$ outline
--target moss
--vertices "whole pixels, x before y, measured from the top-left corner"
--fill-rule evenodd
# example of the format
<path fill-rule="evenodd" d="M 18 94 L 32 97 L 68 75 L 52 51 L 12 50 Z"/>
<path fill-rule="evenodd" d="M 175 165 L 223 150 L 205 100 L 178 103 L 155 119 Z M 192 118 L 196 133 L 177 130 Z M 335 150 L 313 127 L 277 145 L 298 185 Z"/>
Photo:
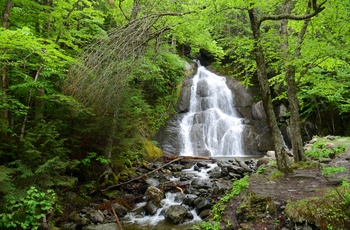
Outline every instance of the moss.
<path fill-rule="evenodd" d="M 337 188 L 338 193 L 333 189 L 326 192 L 323 196 L 317 197 L 312 197 L 299 200 L 298 201 L 288 202 L 286 206 L 285 213 L 292 221 L 297 222 L 307 222 L 313 224 L 321 230 L 325 229 L 335 229 L 342 230 L 348 229 L 348 226 L 350 226 L 350 202 L 344 202 L 344 200 L 339 194 L 343 195 L 350 192 L 344 188 Z"/>
<path fill-rule="evenodd" d="M 151 141 L 147 140 L 145 142 L 145 159 L 148 160 L 153 160 L 163 156 L 163 153 L 161 149 L 159 148 L 154 144 Z"/>
<path fill-rule="evenodd" d="M 240 205 L 237 211 L 237 215 L 238 214 L 240 219 L 244 222 L 258 221 L 263 219 L 267 214 L 271 214 L 276 212 L 276 207 L 273 202 L 273 199 L 270 197 L 261 197 L 257 196 L 254 192 L 249 192 L 243 197 L 243 201 Z"/>
<path fill-rule="evenodd" d="M 270 179 L 279 179 L 284 177 L 285 175 L 282 171 L 278 170 L 276 170 L 272 172 L 270 177 L 272 178 Z"/>

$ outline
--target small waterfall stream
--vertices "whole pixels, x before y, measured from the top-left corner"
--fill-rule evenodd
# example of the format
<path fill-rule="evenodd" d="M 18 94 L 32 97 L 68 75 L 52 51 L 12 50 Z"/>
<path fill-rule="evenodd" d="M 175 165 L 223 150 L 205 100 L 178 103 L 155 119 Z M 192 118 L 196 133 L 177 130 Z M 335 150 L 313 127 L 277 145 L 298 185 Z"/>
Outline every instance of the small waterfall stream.
<path fill-rule="evenodd" d="M 231 91 L 226 84 L 226 78 L 214 74 L 198 63 L 198 69 L 196 74 L 193 78 L 193 82 L 191 90 L 190 108 L 180 123 L 181 133 L 180 132 L 181 148 L 180 155 L 185 156 L 207 156 L 218 157 L 223 156 L 227 157 L 244 156 L 242 145 L 242 134 L 244 127 L 242 121 L 234 107 L 233 96 Z"/>

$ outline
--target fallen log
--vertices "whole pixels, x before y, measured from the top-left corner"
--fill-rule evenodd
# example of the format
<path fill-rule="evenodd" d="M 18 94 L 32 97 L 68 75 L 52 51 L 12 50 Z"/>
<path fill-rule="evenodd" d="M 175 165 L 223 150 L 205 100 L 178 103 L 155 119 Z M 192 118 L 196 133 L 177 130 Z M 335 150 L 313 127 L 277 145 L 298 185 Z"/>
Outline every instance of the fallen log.
<path fill-rule="evenodd" d="M 169 165 L 178 161 L 183 160 L 193 159 L 196 160 L 214 160 L 214 159 L 209 157 L 193 156 L 173 156 L 169 157 L 164 157 L 172 160 L 161 166 L 155 169 L 150 172 L 144 174 L 140 176 L 125 182 L 115 185 L 110 186 L 104 189 L 101 189 L 102 192 L 105 191 L 115 188 L 116 188 L 129 183 L 135 181 L 145 178 L 152 174 Z"/>

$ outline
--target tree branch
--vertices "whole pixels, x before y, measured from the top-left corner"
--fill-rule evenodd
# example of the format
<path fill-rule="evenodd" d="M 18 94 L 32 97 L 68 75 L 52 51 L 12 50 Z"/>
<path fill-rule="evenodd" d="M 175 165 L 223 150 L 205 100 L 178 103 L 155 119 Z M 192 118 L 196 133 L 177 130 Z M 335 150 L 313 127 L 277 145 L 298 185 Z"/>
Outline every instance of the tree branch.
<path fill-rule="evenodd" d="M 260 27 L 260 25 L 263 21 L 272 20 L 280 20 L 284 19 L 299 20 L 304 20 L 309 19 L 315 16 L 321 12 L 326 8 L 322 6 L 328 1 L 326 0 L 325 0 L 317 6 L 316 2 L 317 1 L 313 0 L 313 6 L 314 12 L 308 14 L 302 15 L 285 14 L 273 15 L 266 15 L 262 16 L 258 22 Z"/>

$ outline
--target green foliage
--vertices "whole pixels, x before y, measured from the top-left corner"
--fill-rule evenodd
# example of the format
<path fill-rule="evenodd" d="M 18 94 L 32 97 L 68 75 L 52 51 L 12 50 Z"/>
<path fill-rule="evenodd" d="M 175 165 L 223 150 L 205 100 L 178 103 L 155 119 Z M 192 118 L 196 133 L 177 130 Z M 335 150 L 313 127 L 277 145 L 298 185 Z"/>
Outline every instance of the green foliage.
<path fill-rule="evenodd" d="M 26 196 L 18 199 L 14 197 L 8 196 L 6 202 L 8 203 L 5 205 L 6 209 L 3 213 L 0 213 L 0 227 L 7 229 L 38 229 L 40 222 L 46 215 L 55 211 L 55 205 L 57 201 L 56 193 L 52 190 L 40 191 L 37 188 L 32 186 L 26 193 Z"/>
<path fill-rule="evenodd" d="M 285 174 L 281 171 L 280 170 L 276 170 L 272 172 L 271 175 L 271 179 L 278 179 L 283 178 Z"/>
<path fill-rule="evenodd" d="M 11 176 L 14 172 L 14 170 L 5 166 L 1 165 L 0 166 L 0 182 L 1 186 L 0 189 L 0 193 L 6 194 L 14 190 L 14 187 L 12 183 L 11 182 Z"/>
<path fill-rule="evenodd" d="M 104 156 L 98 156 L 96 152 L 90 152 L 86 154 L 89 155 L 85 158 L 81 160 L 81 162 L 84 167 L 88 167 L 92 165 L 91 164 L 92 160 L 96 160 L 98 162 L 103 165 L 104 164 L 109 164 L 110 162 L 110 160 L 105 158 Z"/>
<path fill-rule="evenodd" d="M 338 172 L 344 172 L 346 170 L 345 167 L 341 166 L 342 167 L 328 167 L 322 168 L 322 175 L 325 176 L 330 176 Z"/>
<path fill-rule="evenodd" d="M 211 220 L 208 222 L 203 221 L 199 226 L 198 229 L 202 229 L 213 230 L 220 229 L 220 222 L 219 222 L 222 218 L 222 216 L 226 207 L 225 206 L 225 205 L 228 201 L 234 197 L 239 195 L 242 191 L 248 188 L 249 184 L 249 176 L 245 176 L 244 178 L 234 181 L 234 182 L 230 191 L 229 190 L 225 196 L 224 196 L 214 205 L 212 210 L 213 212 Z"/>
<path fill-rule="evenodd" d="M 257 171 L 258 174 L 263 174 L 267 172 L 267 169 L 263 167 L 259 167 Z"/>
<path fill-rule="evenodd" d="M 312 144 L 312 145 L 311 149 L 306 150 L 305 153 L 308 156 L 318 160 L 321 160 L 325 158 L 329 158 L 330 156 L 335 154 L 339 154 L 343 153 L 346 149 L 347 148 L 346 145 L 342 144 L 332 147 L 327 147 L 325 142 L 322 140 L 321 140 Z"/>

